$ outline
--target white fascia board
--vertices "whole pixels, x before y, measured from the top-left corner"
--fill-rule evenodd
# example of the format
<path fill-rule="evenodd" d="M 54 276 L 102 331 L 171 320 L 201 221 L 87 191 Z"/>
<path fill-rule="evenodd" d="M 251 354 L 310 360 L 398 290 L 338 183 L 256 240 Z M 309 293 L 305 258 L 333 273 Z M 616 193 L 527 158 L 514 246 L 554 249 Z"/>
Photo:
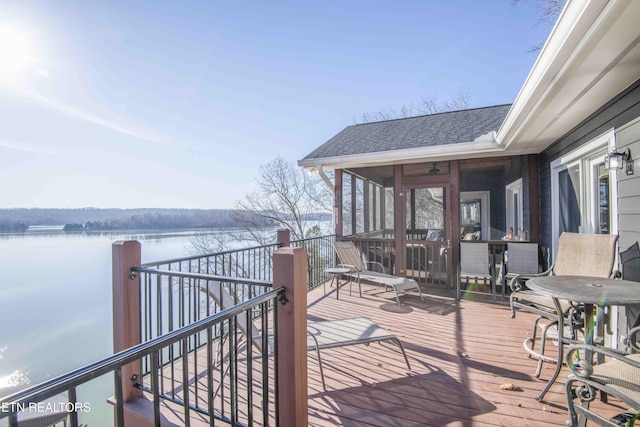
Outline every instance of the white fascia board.
<path fill-rule="evenodd" d="M 569 0 L 557 21 L 505 119 L 498 131 L 497 140 L 500 146 L 506 147 L 516 140 L 523 127 L 527 125 L 529 118 L 535 115 L 536 110 L 542 103 L 549 87 L 567 69 L 567 62 L 575 53 L 576 46 L 580 44 L 585 34 L 599 15 L 609 2 L 605 0 Z"/>
<path fill-rule="evenodd" d="M 307 169 L 315 169 L 319 166 L 329 169 L 336 169 L 384 165 L 416 163 L 427 161 L 450 159 L 479 157 L 502 152 L 495 139 L 495 132 L 491 132 L 470 142 L 445 145 L 440 145 L 409 149 L 340 156 L 299 160 L 298 165 Z"/>

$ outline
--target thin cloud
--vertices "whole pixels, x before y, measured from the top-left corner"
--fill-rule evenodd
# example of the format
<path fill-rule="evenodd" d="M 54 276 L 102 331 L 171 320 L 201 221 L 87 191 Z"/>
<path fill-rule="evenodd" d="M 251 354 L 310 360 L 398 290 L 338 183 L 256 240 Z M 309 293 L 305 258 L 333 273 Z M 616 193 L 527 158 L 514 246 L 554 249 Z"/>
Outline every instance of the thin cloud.
<path fill-rule="evenodd" d="M 26 145 L 21 143 L 11 142 L 4 140 L 0 140 L 0 147 L 2 147 L 16 150 L 41 154 L 56 155 L 60 155 L 60 153 L 38 147 Z"/>
<path fill-rule="evenodd" d="M 32 90 L 26 90 L 24 93 L 38 102 L 54 110 L 62 113 L 74 118 L 103 127 L 116 132 L 142 140 L 156 144 L 163 145 L 171 145 L 172 141 L 164 137 L 158 135 L 154 135 L 149 132 L 125 127 L 108 121 L 88 113 L 52 100 Z"/>

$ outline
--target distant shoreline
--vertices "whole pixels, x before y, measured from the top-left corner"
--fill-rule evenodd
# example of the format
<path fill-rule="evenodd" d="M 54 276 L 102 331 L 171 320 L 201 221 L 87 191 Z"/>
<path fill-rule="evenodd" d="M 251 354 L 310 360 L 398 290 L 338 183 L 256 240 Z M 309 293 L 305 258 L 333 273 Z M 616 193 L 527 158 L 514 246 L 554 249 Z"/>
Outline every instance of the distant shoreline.
<path fill-rule="evenodd" d="M 0 233 L 18 234 L 23 233 L 60 232 L 86 232 L 143 230 L 158 231 L 182 229 L 207 230 L 239 227 L 236 221 L 238 211 L 229 209 L 158 209 L 150 208 L 128 209 L 107 209 L 89 208 L 79 209 L 15 208 L 13 209 L 0 209 Z M 322 221 L 331 220 L 331 213 L 318 213 L 305 216 L 304 220 L 311 221 Z M 256 214 L 257 221 L 264 226 L 276 225 L 271 221 Z"/>
<path fill-rule="evenodd" d="M 58 235 L 70 235 L 107 236 L 118 235 L 139 236 L 143 235 L 147 238 L 172 237 L 196 234 L 211 234 L 228 232 L 243 231 L 240 227 L 197 228 L 150 229 L 93 230 L 83 231 L 66 231 L 60 226 L 56 227 L 46 226 L 36 226 L 36 230 L 32 231 L 18 232 L 6 232 L 0 231 L 0 236 L 35 236 Z"/>

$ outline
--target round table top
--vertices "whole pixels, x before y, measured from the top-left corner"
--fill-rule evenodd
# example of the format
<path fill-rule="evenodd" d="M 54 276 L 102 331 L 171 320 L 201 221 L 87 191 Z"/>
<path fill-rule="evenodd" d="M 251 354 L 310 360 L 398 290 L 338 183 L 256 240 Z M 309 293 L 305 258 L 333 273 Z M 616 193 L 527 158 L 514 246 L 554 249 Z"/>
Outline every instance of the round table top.
<path fill-rule="evenodd" d="M 542 276 L 531 278 L 527 283 L 527 287 L 542 294 L 555 298 L 567 300 L 579 303 L 603 305 L 623 305 L 640 303 L 640 282 L 585 276 Z"/>
<path fill-rule="evenodd" d="M 347 268 L 333 267 L 335 268 L 329 268 L 325 269 L 325 272 L 329 274 L 344 274 L 350 272 L 351 270 Z"/>

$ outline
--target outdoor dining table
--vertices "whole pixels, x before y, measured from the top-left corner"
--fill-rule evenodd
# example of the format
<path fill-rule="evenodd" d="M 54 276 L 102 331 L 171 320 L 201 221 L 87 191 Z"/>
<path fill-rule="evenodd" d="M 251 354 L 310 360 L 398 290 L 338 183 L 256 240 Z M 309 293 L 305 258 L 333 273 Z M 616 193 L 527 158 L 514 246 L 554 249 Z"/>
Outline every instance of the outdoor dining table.
<path fill-rule="evenodd" d="M 584 304 L 584 328 L 585 344 L 593 345 L 594 317 L 597 309 L 602 309 L 607 306 L 619 306 L 640 303 L 640 282 L 587 276 L 560 276 L 550 276 L 534 277 L 527 281 L 527 287 L 543 295 L 552 297 L 558 313 L 562 313 L 559 300 L 566 300 L 578 303 Z M 560 372 L 564 355 L 563 343 L 564 325 L 563 315 L 559 315 L 558 330 L 558 361 L 555 372 L 536 400 L 541 401 L 546 393 L 557 378 Z M 585 354 L 585 358 L 591 357 Z"/>

